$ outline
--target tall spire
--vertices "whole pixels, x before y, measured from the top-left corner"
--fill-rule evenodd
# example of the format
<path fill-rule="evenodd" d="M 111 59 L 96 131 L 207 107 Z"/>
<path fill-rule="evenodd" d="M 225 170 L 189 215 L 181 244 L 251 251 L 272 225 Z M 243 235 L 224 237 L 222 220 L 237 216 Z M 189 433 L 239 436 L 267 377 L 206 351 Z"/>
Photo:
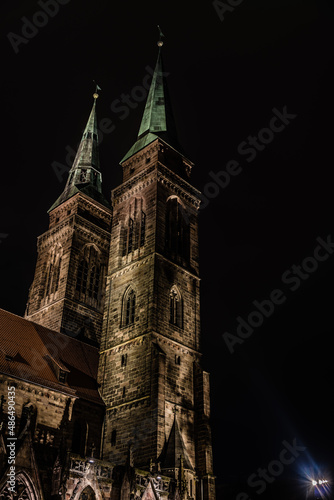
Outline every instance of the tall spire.
<path fill-rule="evenodd" d="M 74 195 L 78 192 L 82 192 L 100 203 L 109 207 L 109 204 L 102 194 L 102 178 L 100 170 L 97 123 L 96 110 L 96 103 L 98 96 L 97 91 L 100 87 L 96 86 L 96 92 L 93 94 L 94 100 L 93 106 L 84 131 L 82 137 L 81 141 L 72 166 L 69 172 L 69 176 L 63 192 L 49 210 L 49 212 Z"/>
<path fill-rule="evenodd" d="M 169 97 L 166 79 L 169 73 L 165 73 L 163 69 L 162 52 L 163 43 L 162 39 L 164 36 L 159 27 L 160 37 L 157 43 L 159 48 L 157 62 L 154 71 L 151 84 L 146 103 L 138 135 L 136 142 L 121 161 L 121 163 L 140 150 L 145 147 L 159 137 L 179 152 L 181 148 L 178 142 L 174 119 Z"/>

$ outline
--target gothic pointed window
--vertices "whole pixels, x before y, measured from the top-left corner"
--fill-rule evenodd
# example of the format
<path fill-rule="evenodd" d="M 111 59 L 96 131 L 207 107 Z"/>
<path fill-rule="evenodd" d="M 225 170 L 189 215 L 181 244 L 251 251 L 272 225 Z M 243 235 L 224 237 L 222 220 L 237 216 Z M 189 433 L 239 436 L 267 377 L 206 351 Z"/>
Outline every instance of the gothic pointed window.
<path fill-rule="evenodd" d="M 52 262 L 50 262 L 47 275 L 46 293 L 44 294 L 47 296 L 49 296 L 51 291 L 51 286 L 53 274 L 53 266 Z"/>
<path fill-rule="evenodd" d="M 145 242 L 145 238 L 146 222 L 146 215 L 142 210 L 141 214 L 141 218 L 140 233 L 140 245 L 141 247 L 144 246 Z"/>
<path fill-rule="evenodd" d="M 88 293 L 89 297 L 92 297 L 93 295 L 94 282 L 95 280 L 96 267 L 95 265 L 91 267 L 89 279 Z"/>
<path fill-rule="evenodd" d="M 96 500 L 96 496 L 92 487 L 88 485 L 84 489 L 81 493 L 79 497 L 79 500 Z"/>
<path fill-rule="evenodd" d="M 180 328 L 182 328 L 182 301 L 181 296 L 177 288 L 175 286 L 170 290 L 169 301 L 169 306 L 170 304 L 169 312 L 170 312 L 169 316 L 169 320 L 170 324 L 174 325 Z"/>
<path fill-rule="evenodd" d="M 133 291 L 128 295 L 126 303 L 126 325 L 128 325 L 132 323 L 134 323 L 135 309 L 135 303 L 136 297 Z"/>
<path fill-rule="evenodd" d="M 15 474 L 15 493 L 12 492 L 11 487 L 9 481 L 4 482 L 0 487 L 0 498 L 10 500 L 14 499 L 21 500 L 36 500 L 40 498 L 40 494 L 37 490 L 35 486 L 34 482 L 30 477 L 25 471 L 22 470 Z"/>
<path fill-rule="evenodd" d="M 93 301 L 91 305 L 99 301 L 99 295 L 101 284 L 101 267 L 98 249 L 93 245 L 87 245 L 83 250 L 81 258 L 78 265 L 76 284 L 76 291 L 79 299 Z"/>
<path fill-rule="evenodd" d="M 87 289 L 88 267 L 88 263 L 87 261 L 84 257 L 80 262 L 79 264 L 77 276 L 76 290 L 83 294 L 85 294 Z"/>
<path fill-rule="evenodd" d="M 49 296 L 55 293 L 58 289 L 60 276 L 61 262 L 61 258 L 62 250 L 60 246 L 57 246 L 52 249 L 50 253 L 49 262 L 47 266 L 46 282 L 45 289 L 45 297 Z"/>
<path fill-rule="evenodd" d="M 99 265 L 95 265 L 91 267 L 89 275 L 88 294 L 88 296 L 94 299 L 95 300 L 97 300 L 98 296 L 99 289 L 100 273 L 100 267 Z"/>
<path fill-rule="evenodd" d="M 129 219 L 128 234 L 128 252 L 126 253 L 130 253 L 132 252 L 133 242 L 133 236 L 134 222 L 132 218 Z"/>
<path fill-rule="evenodd" d="M 123 316 L 122 314 L 123 319 L 122 324 L 123 322 L 123 326 L 128 326 L 134 323 L 135 321 L 136 298 L 136 295 L 134 291 L 130 286 L 125 293 L 124 295 L 123 302 Z"/>
<path fill-rule="evenodd" d="M 187 261 L 189 260 L 190 246 L 190 230 L 189 219 L 184 207 L 175 195 L 167 200 L 166 209 L 166 218 L 165 231 L 166 249 L 167 253 L 173 258 L 179 257 Z"/>
<path fill-rule="evenodd" d="M 139 248 L 145 246 L 146 220 L 146 215 L 142 208 L 143 206 L 143 199 L 136 199 L 130 204 L 129 211 L 130 215 L 128 220 L 125 224 L 122 231 L 122 257 L 130 254 Z"/>
<path fill-rule="evenodd" d="M 59 257 L 56 262 L 55 265 L 54 271 L 53 272 L 54 276 L 53 277 L 51 289 L 51 293 L 55 293 L 58 289 L 60 273 L 61 259 L 61 257 Z"/>
<path fill-rule="evenodd" d="M 138 216 L 134 221 L 134 232 L 133 230 L 134 235 L 133 240 L 133 251 L 138 249 L 139 243 L 140 245 L 140 240 L 139 236 L 140 232 L 140 223 L 138 220 Z"/>
<path fill-rule="evenodd" d="M 100 266 L 96 266 L 94 283 L 93 292 L 93 299 L 97 300 L 98 298 L 99 289 L 100 279 L 101 269 L 100 271 Z"/>

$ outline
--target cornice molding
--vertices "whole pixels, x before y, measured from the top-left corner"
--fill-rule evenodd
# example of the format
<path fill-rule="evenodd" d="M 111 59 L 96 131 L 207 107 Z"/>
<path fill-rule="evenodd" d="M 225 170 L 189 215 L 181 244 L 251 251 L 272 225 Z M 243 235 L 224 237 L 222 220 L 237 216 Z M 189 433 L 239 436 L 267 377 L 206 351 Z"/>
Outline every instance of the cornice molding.
<path fill-rule="evenodd" d="M 199 197 L 201 193 L 189 183 L 166 167 L 161 162 L 157 162 L 157 164 L 151 165 L 146 169 L 131 178 L 112 191 L 112 204 L 114 206 L 132 197 L 156 181 L 167 186 L 172 191 L 181 198 L 193 206 L 198 210 L 200 206 L 201 200 Z"/>
<path fill-rule="evenodd" d="M 151 166 L 134 176 L 129 179 L 118 187 L 112 191 L 112 202 L 113 206 L 118 204 L 135 195 L 135 194 L 151 184 L 157 179 L 156 175 L 153 176 L 150 174 L 155 173 L 156 167 L 155 165 L 151 165 Z M 148 177 L 151 175 L 150 179 Z"/>
<path fill-rule="evenodd" d="M 168 186 L 168 188 L 172 190 L 179 196 L 184 199 L 189 203 L 193 205 L 198 210 L 201 202 L 199 197 L 200 191 L 195 188 L 190 184 L 186 181 L 159 162 L 157 171 L 158 181 L 159 182 Z"/>
<path fill-rule="evenodd" d="M 131 271 L 136 268 L 140 267 L 148 263 L 153 260 L 154 256 L 153 252 L 152 254 L 151 254 L 147 257 L 143 257 L 139 260 L 135 261 L 134 263 L 128 264 L 121 269 L 109 275 L 108 278 L 112 280 L 113 279 L 123 275 Z"/>
<path fill-rule="evenodd" d="M 140 163 L 143 159 L 147 160 L 146 159 L 151 157 L 153 152 L 154 153 L 158 153 L 160 150 L 161 146 L 159 143 L 159 139 L 157 138 L 156 140 L 141 150 L 124 162 L 122 163 L 122 167 L 130 167 L 134 164 Z"/>
<path fill-rule="evenodd" d="M 105 249 L 109 251 L 109 248 L 111 236 L 110 232 L 99 227 L 92 222 L 77 214 L 72 214 L 70 217 L 59 224 L 53 227 L 41 235 L 37 237 L 37 247 L 39 251 L 44 250 L 51 247 L 55 244 L 65 240 L 71 239 L 76 231 L 88 237 L 91 242 L 97 243 Z M 92 237 L 94 234 L 94 240 Z"/>

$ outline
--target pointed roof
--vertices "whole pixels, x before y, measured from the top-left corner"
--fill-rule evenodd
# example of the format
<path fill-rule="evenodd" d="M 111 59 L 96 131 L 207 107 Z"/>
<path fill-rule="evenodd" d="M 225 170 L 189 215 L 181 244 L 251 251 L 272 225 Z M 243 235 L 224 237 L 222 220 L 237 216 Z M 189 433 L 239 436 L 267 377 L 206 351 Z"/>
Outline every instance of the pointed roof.
<path fill-rule="evenodd" d="M 102 178 L 100 168 L 98 142 L 98 135 L 96 109 L 96 101 L 99 94 L 93 93 L 94 101 L 92 109 L 82 136 L 81 141 L 72 166 L 69 172 L 69 176 L 63 192 L 49 210 L 49 212 L 77 193 L 81 192 L 92 198 L 105 206 L 109 207 L 110 205 L 103 195 L 102 190 Z"/>
<path fill-rule="evenodd" d="M 193 470 L 182 436 L 177 420 L 176 415 L 174 417 L 174 421 L 168 440 L 162 464 L 162 469 L 171 468 L 180 468 L 180 456 L 183 456 L 183 465 L 185 469 L 189 469 Z"/>
<path fill-rule="evenodd" d="M 181 152 L 181 147 L 178 142 L 175 124 L 169 96 L 166 78 L 169 74 L 164 72 L 163 68 L 162 53 L 161 47 L 164 43 L 160 40 L 158 43 L 159 48 L 157 62 L 154 71 L 151 84 L 146 103 L 136 143 L 131 148 L 119 163 L 123 162 L 155 140 L 159 137 L 175 149 Z"/>

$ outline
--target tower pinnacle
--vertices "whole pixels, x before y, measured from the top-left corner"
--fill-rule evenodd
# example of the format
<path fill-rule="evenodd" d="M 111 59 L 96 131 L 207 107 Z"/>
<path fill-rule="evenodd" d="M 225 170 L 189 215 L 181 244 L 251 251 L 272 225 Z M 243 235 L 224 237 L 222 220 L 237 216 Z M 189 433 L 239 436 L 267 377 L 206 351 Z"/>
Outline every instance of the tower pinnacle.
<path fill-rule="evenodd" d="M 80 191 L 102 204 L 109 207 L 109 204 L 102 194 L 102 178 L 100 168 L 98 142 L 98 135 L 96 109 L 96 101 L 99 96 L 96 90 L 102 90 L 96 83 L 96 89 L 93 95 L 94 101 L 92 109 L 82 136 L 82 138 L 72 166 L 69 172 L 69 176 L 65 188 L 63 192 L 49 210 L 49 212 Z"/>
<path fill-rule="evenodd" d="M 163 43 L 162 38 L 164 38 L 164 36 L 161 30 L 159 25 L 157 25 L 159 32 L 159 41 L 157 43 L 158 46 L 161 47 L 163 46 Z"/>
<path fill-rule="evenodd" d="M 169 73 L 164 72 L 162 57 L 162 49 L 164 36 L 158 25 L 159 32 L 158 51 L 158 56 L 151 83 L 139 131 L 136 142 L 123 158 L 120 163 L 122 163 L 136 153 L 148 145 L 159 137 L 175 149 L 182 153 L 181 147 L 178 142 L 174 118 L 170 101 L 166 79 Z"/>

